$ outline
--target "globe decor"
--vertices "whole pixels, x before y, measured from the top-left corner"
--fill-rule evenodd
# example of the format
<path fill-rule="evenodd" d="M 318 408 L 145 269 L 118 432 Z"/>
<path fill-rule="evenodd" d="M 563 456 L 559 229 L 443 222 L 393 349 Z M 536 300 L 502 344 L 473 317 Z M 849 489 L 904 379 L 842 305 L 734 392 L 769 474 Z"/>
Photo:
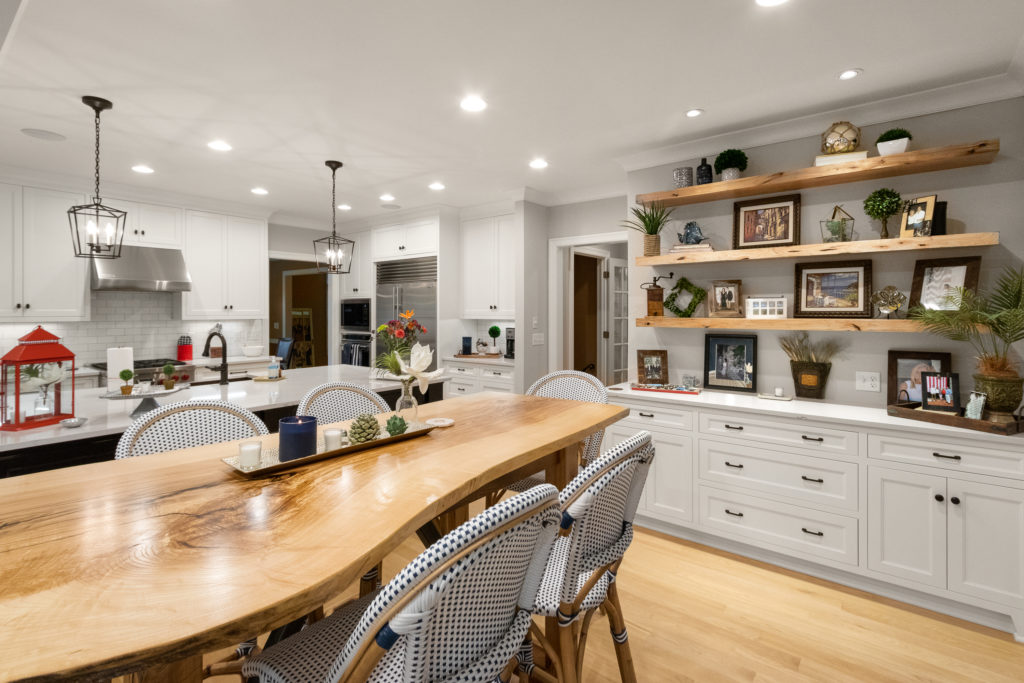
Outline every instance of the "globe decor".
<path fill-rule="evenodd" d="M 75 369 L 74 354 L 61 344 L 58 337 L 38 326 L 19 340 L 19 344 L 4 355 L 0 361 L 0 431 L 17 431 L 56 424 L 62 420 L 74 417 L 74 381 Z"/>

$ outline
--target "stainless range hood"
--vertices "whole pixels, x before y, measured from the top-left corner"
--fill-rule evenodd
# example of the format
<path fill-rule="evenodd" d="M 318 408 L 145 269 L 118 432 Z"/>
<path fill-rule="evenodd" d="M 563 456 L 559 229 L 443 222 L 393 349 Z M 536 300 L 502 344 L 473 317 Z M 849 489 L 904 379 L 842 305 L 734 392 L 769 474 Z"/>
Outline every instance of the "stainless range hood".
<path fill-rule="evenodd" d="M 120 257 L 115 259 L 92 259 L 92 289 L 110 291 L 149 291 L 178 292 L 191 290 L 191 279 L 185 264 L 181 250 L 149 247 L 123 246 Z"/>

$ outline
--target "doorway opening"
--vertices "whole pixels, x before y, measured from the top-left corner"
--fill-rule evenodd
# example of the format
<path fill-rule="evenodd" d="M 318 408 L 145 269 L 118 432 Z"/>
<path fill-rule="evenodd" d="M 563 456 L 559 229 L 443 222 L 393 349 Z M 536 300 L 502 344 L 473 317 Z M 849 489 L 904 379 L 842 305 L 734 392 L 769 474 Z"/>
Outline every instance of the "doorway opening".
<path fill-rule="evenodd" d="M 317 271 L 309 262 L 279 259 L 270 261 L 269 316 L 271 353 L 276 354 L 278 343 L 281 339 L 292 339 L 290 368 L 322 366 L 329 364 L 328 313 L 328 302 L 329 296 L 327 275 Z"/>

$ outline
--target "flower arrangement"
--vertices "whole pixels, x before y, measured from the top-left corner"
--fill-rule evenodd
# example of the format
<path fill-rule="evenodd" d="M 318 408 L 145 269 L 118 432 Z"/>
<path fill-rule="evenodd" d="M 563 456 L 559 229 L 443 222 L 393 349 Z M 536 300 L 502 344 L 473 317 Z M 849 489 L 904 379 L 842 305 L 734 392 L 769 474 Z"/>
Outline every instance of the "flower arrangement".
<path fill-rule="evenodd" d="M 375 336 L 379 344 L 383 344 L 385 350 L 378 354 L 375 363 L 376 367 L 397 376 L 403 374 L 400 362 L 401 357 L 408 358 L 413 347 L 417 342 L 418 335 L 427 333 L 427 329 L 414 318 L 415 312 L 410 309 L 399 315 L 399 319 L 380 325 L 375 332 Z"/>

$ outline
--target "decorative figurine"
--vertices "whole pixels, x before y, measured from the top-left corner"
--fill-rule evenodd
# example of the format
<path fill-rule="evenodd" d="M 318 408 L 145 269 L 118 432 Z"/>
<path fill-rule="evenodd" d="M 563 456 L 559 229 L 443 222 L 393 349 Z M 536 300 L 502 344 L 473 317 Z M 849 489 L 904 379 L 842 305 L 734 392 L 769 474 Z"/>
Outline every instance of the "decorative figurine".
<path fill-rule="evenodd" d="M 825 154 L 841 154 L 855 151 L 860 144 L 861 132 L 857 126 L 847 121 L 841 121 L 832 124 L 821 136 L 821 151 Z"/>
<path fill-rule="evenodd" d="M 703 236 L 701 228 L 696 221 L 691 221 L 685 224 L 682 233 L 677 233 L 680 243 L 688 245 L 696 245 L 711 238 Z"/>
<path fill-rule="evenodd" d="M 872 303 L 879 309 L 879 313 L 885 313 L 887 319 L 892 319 L 893 315 L 906 303 L 907 297 L 895 287 L 890 285 L 879 291 L 874 294 L 871 299 Z"/>

